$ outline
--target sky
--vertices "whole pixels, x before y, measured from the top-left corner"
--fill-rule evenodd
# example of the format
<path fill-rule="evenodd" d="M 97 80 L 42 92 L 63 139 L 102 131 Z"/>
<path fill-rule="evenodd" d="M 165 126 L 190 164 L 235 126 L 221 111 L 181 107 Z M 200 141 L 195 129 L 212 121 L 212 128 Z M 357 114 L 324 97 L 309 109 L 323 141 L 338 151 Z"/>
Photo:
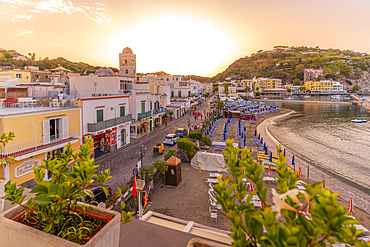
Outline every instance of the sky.
<path fill-rule="evenodd" d="M 164 71 L 171 74 L 184 75 L 214 76 L 224 70 L 237 59 L 247 56 L 259 50 L 270 50 L 277 45 L 300 46 L 346 49 L 362 52 L 370 53 L 370 0 L 309 0 L 189 0 L 185 1 L 173 0 L 101 0 L 94 1 L 77 0 L 0 0 L 0 48 L 17 50 L 20 54 L 36 53 L 36 59 L 63 57 L 73 62 L 85 62 L 95 66 L 119 67 L 119 54 L 126 47 L 130 47 L 137 56 L 137 72 L 145 73 Z"/>

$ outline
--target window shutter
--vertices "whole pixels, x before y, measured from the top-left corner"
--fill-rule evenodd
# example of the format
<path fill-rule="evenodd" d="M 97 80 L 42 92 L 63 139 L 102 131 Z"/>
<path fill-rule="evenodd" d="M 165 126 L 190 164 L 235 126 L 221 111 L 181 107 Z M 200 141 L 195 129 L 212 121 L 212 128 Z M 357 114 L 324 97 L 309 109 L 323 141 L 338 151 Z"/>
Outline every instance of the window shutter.
<path fill-rule="evenodd" d="M 42 122 L 43 124 L 43 145 L 49 144 L 50 142 L 50 124 L 49 120 L 47 120 Z"/>
<path fill-rule="evenodd" d="M 69 126 L 68 117 L 64 117 L 66 118 L 62 118 L 62 123 L 63 135 L 63 139 L 65 139 L 69 138 Z"/>

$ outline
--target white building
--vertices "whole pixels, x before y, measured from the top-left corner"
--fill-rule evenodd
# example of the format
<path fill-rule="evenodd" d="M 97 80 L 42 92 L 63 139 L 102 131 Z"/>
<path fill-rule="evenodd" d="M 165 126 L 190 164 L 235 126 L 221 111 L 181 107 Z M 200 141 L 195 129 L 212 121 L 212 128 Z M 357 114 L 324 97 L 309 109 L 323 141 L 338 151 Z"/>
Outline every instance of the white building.
<path fill-rule="evenodd" d="M 94 141 L 94 151 L 95 155 L 105 152 L 114 150 L 121 147 L 130 142 L 130 126 L 132 118 L 130 110 L 130 96 L 108 96 L 104 97 L 90 97 L 82 98 L 78 101 L 82 112 L 81 122 L 82 138 L 92 137 Z"/>

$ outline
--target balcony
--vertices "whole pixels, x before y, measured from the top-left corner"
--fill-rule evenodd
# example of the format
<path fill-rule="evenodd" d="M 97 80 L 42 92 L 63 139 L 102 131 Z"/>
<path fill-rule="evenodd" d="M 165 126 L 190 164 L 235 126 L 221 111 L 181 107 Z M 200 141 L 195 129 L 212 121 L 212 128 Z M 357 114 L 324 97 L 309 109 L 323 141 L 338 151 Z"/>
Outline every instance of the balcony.
<path fill-rule="evenodd" d="M 144 113 L 138 113 L 138 119 L 141 119 L 151 116 L 151 111 L 148 111 Z"/>
<path fill-rule="evenodd" d="M 116 118 L 103 121 L 95 123 L 88 123 L 88 132 L 95 132 L 112 127 L 113 127 L 120 124 L 128 122 L 132 120 L 132 114 L 128 114 L 128 115 Z"/>
<path fill-rule="evenodd" d="M 53 146 L 63 143 L 71 141 L 79 137 L 79 133 L 77 129 L 73 129 L 66 131 L 62 134 L 52 135 L 46 135 L 42 138 L 32 140 L 25 142 L 19 143 L 12 145 L 8 145 L 4 147 L 0 148 L 0 158 L 5 159 L 9 157 L 15 157 L 23 155 L 40 150 Z"/>
<path fill-rule="evenodd" d="M 153 114 L 158 114 L 163 112 L 163 107 L 162 107 L 158 109 L 154 109 L 153 111 Z"/>

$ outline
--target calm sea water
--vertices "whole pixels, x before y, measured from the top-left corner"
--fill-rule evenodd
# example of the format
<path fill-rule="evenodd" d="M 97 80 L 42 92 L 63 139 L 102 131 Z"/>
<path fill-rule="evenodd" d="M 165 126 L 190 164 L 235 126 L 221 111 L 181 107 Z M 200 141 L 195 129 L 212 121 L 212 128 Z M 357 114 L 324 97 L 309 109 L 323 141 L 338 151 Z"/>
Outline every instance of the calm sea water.
<path fill-rule="evenodd" d="M 366 187 L 370 189 L 370 122 L 361 124 L 351 122 L 352 119 L 360 118 L 370 120 L 370 115 L 365 110 L 358 106 L 352 105 L 301 103 L 298 101 L 290 101 L 288 102 L 276 102 L 275 105 L 296 111 L 296 113 L 281 121 L 279 121 L 274 125 L 270 125 L 270 130 L 277 140 L 289 149 L 299 154 L 303 157 L 318 165 L 334 172 L 350 180 Z M 305 100 L 330 100 L 329 97 L 313 97 Z"/>

